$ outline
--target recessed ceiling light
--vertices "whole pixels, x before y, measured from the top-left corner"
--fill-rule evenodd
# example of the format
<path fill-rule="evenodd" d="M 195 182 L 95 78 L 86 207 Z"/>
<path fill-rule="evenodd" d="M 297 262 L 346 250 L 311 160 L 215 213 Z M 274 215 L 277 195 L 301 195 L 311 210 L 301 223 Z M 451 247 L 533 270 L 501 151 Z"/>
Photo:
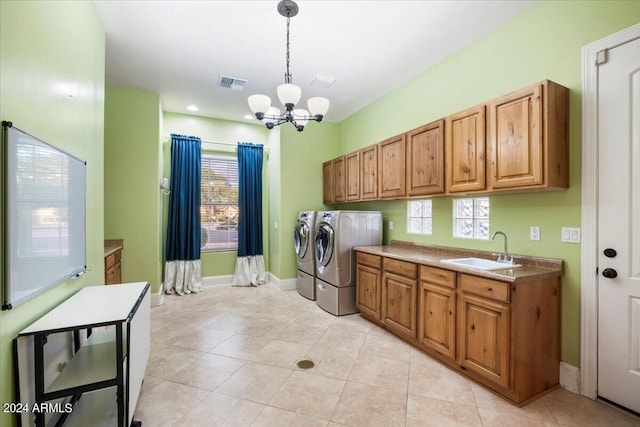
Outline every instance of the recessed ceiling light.
<path fill-rule="evenodd" d="M 244 114 L 244 119 L 249 120 L 253 120 L 255 117 L 253 115 L 247 114 L 245 116 Z"/>
<path fill-rule="evenodd" d="M 194 105 L 191 105 L 187 106 L 187 108 L 189 111 L 195 112 L 199 110 L 200 109 L 196 106 Z"/>

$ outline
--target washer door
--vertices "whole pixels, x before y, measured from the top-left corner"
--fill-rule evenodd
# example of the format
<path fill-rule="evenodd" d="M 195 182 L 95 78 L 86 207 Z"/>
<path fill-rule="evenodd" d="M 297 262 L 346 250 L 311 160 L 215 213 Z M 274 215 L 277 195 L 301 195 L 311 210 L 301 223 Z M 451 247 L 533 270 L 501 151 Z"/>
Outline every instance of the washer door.
<path fill-rule="evenodd" d="M 299 221 L 294 230 L 294 243 L 295 251 L 299 260 L 303 259 L 307 252 L 309 244 L 309 227 L 305 222 Z"/>
<path fill-rule="evenodd" d="M 321 266 L 327 266 L 331 259 L 334 249 L 334 230 L 328 223 L 321 223 L 317 230 L 315 238 L 316 260 Z"/>

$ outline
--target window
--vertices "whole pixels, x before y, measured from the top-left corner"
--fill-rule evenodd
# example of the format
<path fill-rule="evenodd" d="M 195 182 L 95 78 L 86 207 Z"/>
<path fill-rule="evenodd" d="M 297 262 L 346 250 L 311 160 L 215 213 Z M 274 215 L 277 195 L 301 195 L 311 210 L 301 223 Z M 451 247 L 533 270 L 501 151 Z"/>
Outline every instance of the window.
<path fill-rule="evenodd" d="M 217 251 L 238 249 L 238 232 L 237 228 L 238 216 L 238 168 L 237 157 L 227 157 L 203 155 L 201 162 L 201 206 L 200 210 L 201 218 L 201 251 Z"/>
<path fill-rule="evenodd" d="M 460 199 L 454 200 L 453 215 L 453 224 L 454 228 L 453 233 L 454 237 L 478 239 L 489 239 L 489 198 L 478 198 L 476 199 Z"/>
<path fill-rule="evenodd" d="M 409 201 L 407 211 L 408 215 L 407 224 L 407 229 L 408 233 L 431 235 L 432 233 L 432 200 L 423 200 L 421 201 Z"/>

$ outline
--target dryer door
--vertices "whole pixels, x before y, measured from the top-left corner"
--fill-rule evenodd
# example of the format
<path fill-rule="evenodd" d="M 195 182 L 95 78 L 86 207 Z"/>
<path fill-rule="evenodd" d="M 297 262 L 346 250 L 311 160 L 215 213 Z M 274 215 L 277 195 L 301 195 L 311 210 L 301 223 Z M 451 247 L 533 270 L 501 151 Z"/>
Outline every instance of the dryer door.
<path fill-rule="evenodd" d="M 299 260 L 302 260 L 305 256 L 308 250 L 310 233 L 308 225 L 304 221 L 299 221 L 296 226 L 294 230 L 294 245 L 297 256 Z"/>
<path fill-rule="evenodd" d="M 316 254 L 316 262 L 322 266 L 327 266 L 331 259 L 334 249 L 334 230 L 328 223 L 321 223 L 318 227 L 315 238 Z"/>

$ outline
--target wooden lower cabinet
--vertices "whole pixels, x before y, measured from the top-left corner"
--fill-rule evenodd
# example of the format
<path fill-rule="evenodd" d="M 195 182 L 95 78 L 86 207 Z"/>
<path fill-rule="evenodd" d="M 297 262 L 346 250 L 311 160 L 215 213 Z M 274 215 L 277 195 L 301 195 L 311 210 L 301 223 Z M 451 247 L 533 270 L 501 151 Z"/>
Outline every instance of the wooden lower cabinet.
<path fill-rule="evenodd" d="M 357 283 L 358 303 L 363 316 L 377 323 L 463 375 L 469 377 L 520 406 L 558 387 L 559 381 L 561 307 L 561 276 L 511 283 L 423 265 L 418 267 L 415 263 L 384 257 L 374 263 L 368 262 L 359 255 L 376 256 L 358 252 Z M 377 308 L 375 286 L 380 283 L 380 312 Z"/>
<path fill-rule="evenodd" d="M 383 271 L 382 278 L 382 323 L 391 330 L 396 332 L 397 334 L 407 336 L 415 339 L 417 319 L 416 313 L 417 303 L 417 281 L 413 279 L 389 272 Z"/>
<path fill-rule="evenodd" d="M 118 284 L 122 282 L 121 275 L 121 250 L 118 250 L 105 257 L 105 285 Z"/>
<path fill-rule="evenodd" d="M 460 359 L 463 366 L 496 383 L 505 388 L 509 386 L 509 320 L 509 309 L 508 305 L 463 293 L 460 299 L 459 321 L 460 325 Z"/>
<path fill-rule="evenodd" d="M 378 267 L 373 267 L 363 264 L 361 259 L 363 254 L 359 254 L 356 275 L 356 281 L 359 284 L 356 289 L 356 296 L 357 306 L 360 311 L 368 316 L 373 320 L 380 322 L 381 316 L 381 306 L 380 302 L 381 296 L 381 273 L 379 263 L 380 261 L 378 256 Z"/>
<path fill-rule="evenodd" d="M 421 281 L 419 300 L 419 310 L 418 317 L 419 321 L 418 332 L 418 340 L 420 345 L 438 352 L 453 359 L 455 358 L 455 353 L 456 347 L 455 343 L 456 297 L 456 293 L 455 289 L 451 289 Z"/>

